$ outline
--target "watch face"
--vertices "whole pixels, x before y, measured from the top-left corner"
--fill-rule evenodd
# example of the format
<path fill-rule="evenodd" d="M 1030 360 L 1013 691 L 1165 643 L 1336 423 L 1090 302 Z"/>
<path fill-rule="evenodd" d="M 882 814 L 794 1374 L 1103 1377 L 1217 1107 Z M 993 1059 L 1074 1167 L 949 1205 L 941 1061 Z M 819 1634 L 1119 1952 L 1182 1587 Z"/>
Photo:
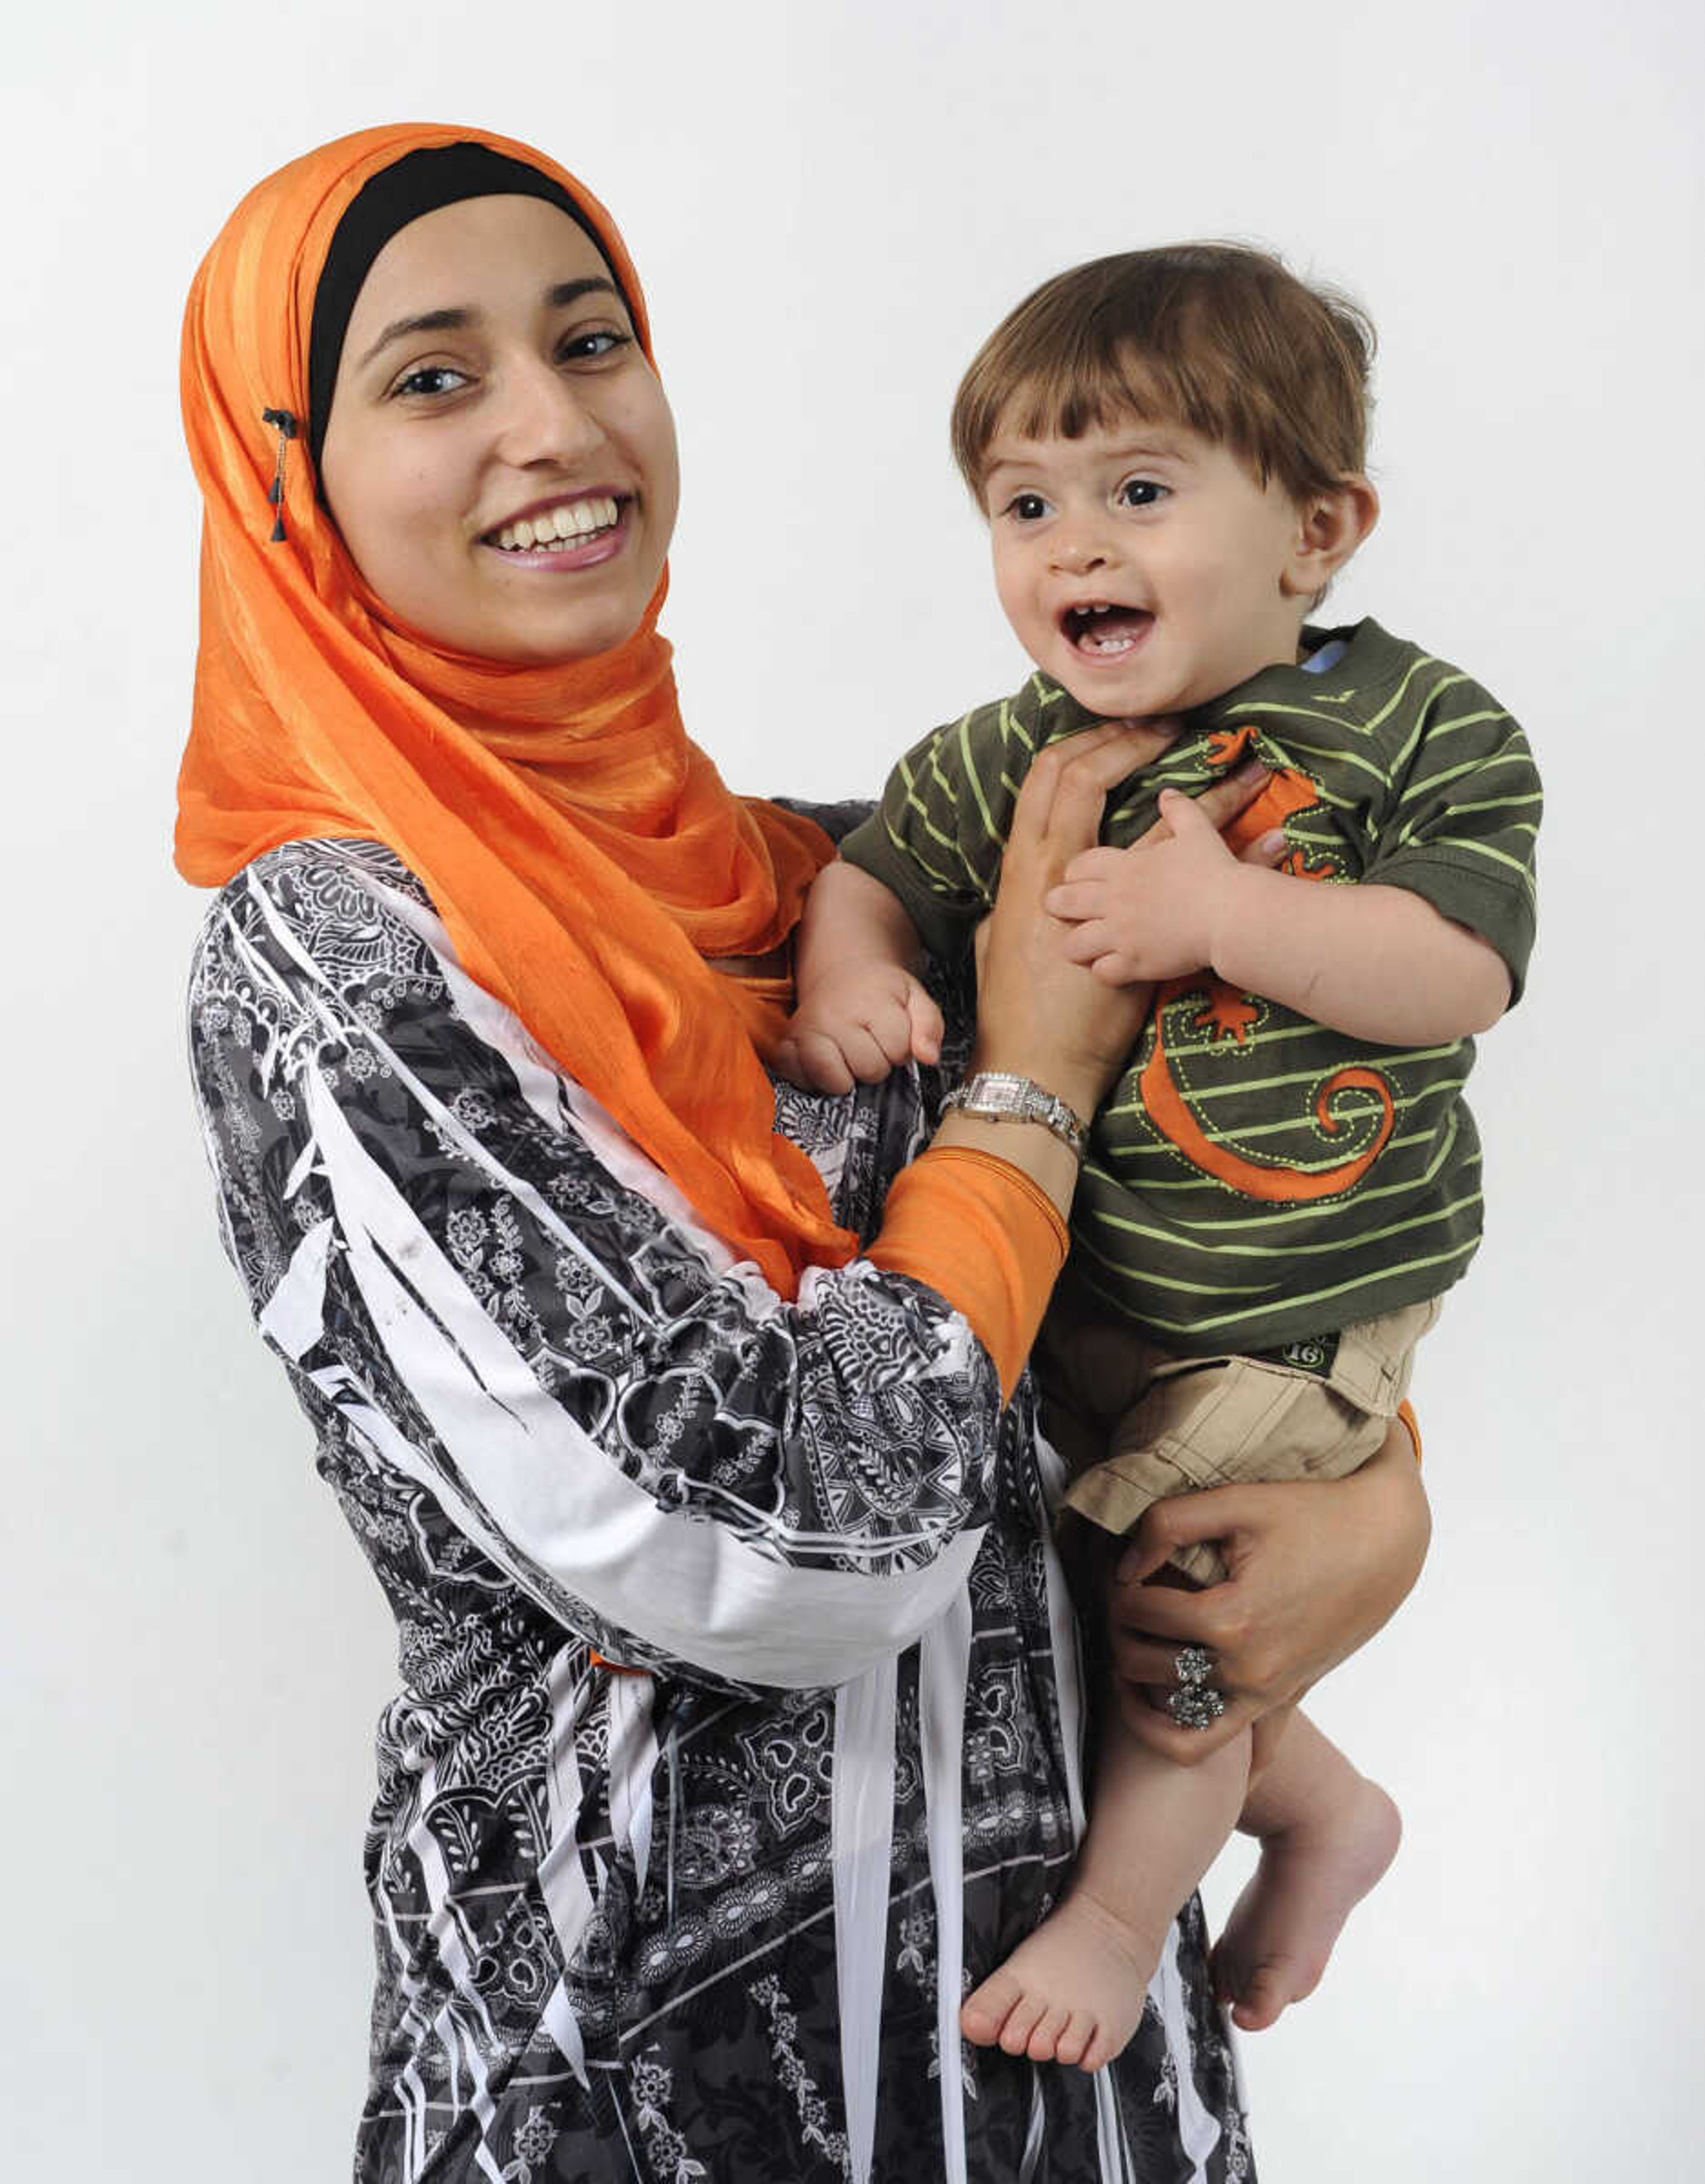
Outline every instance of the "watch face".
<path fill-rule="evenodd" d="M 979 1104 L 1005 1114 L 1017 1115 L 1025 1112 L 1028 1101 L 1028 1095 L 1034 1089 L 1016 1077 L 995 1075 L 978 1080 L 974 1090 Z"/>

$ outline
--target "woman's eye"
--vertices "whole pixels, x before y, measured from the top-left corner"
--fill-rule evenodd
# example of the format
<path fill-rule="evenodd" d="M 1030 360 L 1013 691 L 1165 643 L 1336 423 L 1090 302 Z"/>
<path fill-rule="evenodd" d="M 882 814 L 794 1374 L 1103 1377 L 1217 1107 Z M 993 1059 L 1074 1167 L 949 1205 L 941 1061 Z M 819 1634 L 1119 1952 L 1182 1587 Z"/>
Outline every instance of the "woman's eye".
<path fill-rule="evenodd" d="M 631 334 L 612 329 L 596 329 L 577 333 L 566 337 L 559 354 L 567 360 L 583 360 L 601 358 L 632 344 L 633 337 Z"/>
<path fill-rule="evenodd" d="M 1166 495 L 1167 489 L 1153 480 L 1145 478 L 1134 478 L 1125 482 L 1120 489 L 1118 497 L 1122 504 L 1132 507 L 1145 507 L 1156 504 Z"/>
<path fill-rule="evenodd" d="M 465 381 L 466 375 L 448 366 L 433 365 L 417 368 L 398 381 L 393 391 L 396 395 L 416 395 L 429 398 L 453 391 L 453 383 L 460 384 Z"/>

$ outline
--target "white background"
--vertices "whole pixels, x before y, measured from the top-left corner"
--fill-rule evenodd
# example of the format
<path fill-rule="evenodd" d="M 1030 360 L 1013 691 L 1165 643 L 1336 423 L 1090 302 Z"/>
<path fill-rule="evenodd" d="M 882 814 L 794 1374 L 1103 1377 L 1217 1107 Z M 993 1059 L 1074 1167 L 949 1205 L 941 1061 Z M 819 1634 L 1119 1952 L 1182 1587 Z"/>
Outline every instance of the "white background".
<path fill-rule="evenodd" d="M 1375 459 L 1385 519 L 1337 599 L 1463 661 L 1530 726 L 1549 783 L 1540 950 L 1529 1000 L 1486 1044 L 1475 1100 L 1488 1144 L 1490 1240 L 1421 1368 L 1437 1538 L 1424 1582 L 1396 1625 L 1318 1696 L 1319 1716 L 1406 1809 L 1407 1846 L 1312 2001 L 1245 2048 L 1264 2184 L 1685 2177 L 1700 2174 L 1699 1591 L 1699 1029 L 1697 824 L 1701 476 L 1700 10 L 1688 0 L 1436 0 L 1426 8 L 1031 3 L 579 6 L 573 0 L 93 8 L 34 6 L 8 33 L 3 118 L 5 766 L 5 1397 L 0 2110 L 6 2175 L 165 2184 L 303 2184 L 343 2176 L 363 2081 L 368 1951 L 358 1851 L 392 1644 L 382 1603 L 311 1468 L 309 1440 L 220 1258 L 181 1060 L 181 976 L 200 905 L 167 863 L 194 638 L 197 510 L 175 415 L 177 314 L 197 258 L 244 187 L 310 143 L 382 118 L 454 119 L 549 147 L 616 209 L 647 284 L 683 443 L 686 492 L 670 611 L 689 725 L 739 788 L 871 793 L 900 744 L 1019 676 L 944 440 L 956 376 L 994 320 L 1044 275 L 1106 249 L 1204 234 L 1256 237 L 1364 298 L 1382 332 Z"/>

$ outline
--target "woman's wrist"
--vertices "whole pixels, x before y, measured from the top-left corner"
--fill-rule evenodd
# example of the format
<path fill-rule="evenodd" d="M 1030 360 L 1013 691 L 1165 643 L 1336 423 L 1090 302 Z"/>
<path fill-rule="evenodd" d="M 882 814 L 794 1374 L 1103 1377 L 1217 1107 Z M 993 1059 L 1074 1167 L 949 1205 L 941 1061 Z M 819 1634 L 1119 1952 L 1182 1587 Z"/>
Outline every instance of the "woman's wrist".
<path fill-rule="evenodd" d="M 1017 1120 L 994 1121 L 955 1109 L 943 1116 L 933 1143 L 944 1148 L 963 1148 L 991 1156 L 1016 1167 L 1045 1194 L 1062 1218 L 1068 1215 L 1076 1189 L 1080 1161 L 1065 1141 L 1041 1123 Z"/>
<path fill-rule="evenodd" d="M 1080 1162 L 1087 1151 L 1088 1123 L 1067 1103 L 1029 1077 L 1018 1072 L 978 1071 L 965 1078 L 943 1100 L 943 1112 L 956 1112 L 996 1123 L 1039 1123 L 1061 1139 Z"/>
<path fill-rule="evenodd" d="M 1413 1439 L 1402 1420 L 1393 1419 L 1384 1444 L 1353 1473 L 1327 1485 L 1343 1513 L 1342 1527 L 1335 1535 L 1335 1563 L 1341 1585 L 1342 1626 L 1329 1661 L 1321 1663 L 1320 1674 L 1359 1649 L 1387 1623 L 1413 1588 L 1424 1563 L 1431 1540 L 1431 1510 L 1418 1465 Z"/>
<path fill-rule="evenodd" d="M 989 1037 L 980 1027 L 967 1073 L 1011 1074 L 1024 1078 L 1064 1102 L 1086 1128 L 1112 1083 L 1113 1067 L 1038 1050 L 1034 1042 L 1022 1052 L 1017 1043 Z"/>

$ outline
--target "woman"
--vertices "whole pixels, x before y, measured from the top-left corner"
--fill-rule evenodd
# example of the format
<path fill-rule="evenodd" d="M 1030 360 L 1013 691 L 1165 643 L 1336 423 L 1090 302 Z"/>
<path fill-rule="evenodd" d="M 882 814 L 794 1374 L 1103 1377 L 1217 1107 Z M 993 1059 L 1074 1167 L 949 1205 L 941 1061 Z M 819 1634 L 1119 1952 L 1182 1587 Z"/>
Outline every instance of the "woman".
<path fill-rule="evenodd" d="M 632 267 L 596 201 L 536 153 L 448 129 L 391 128 L 342 140 L 270 177 L 234 214 L 197 278 L 185 327 L 185 416 L 207 507 L 196 716 L 181 785 L 180 866 L 221 891 L 203 930 L 192 987 L 194 1064 L 228 1251 L 319 1435 L 319 1459 L 398 1616 L 403 1691 L 384 1716 L 367 1865 L 380 1964 L 359 2179 L 1234 2177 L 1249 2171 L 1230 2062 L 1207 1993 L 1200 1909 L 1187 1908 L 1131 2048 L 1095 2079 L 961 2044 L 960 1994 L 1040 1916 L 1067 1871 L 1080 1813 L 1074 1625 L 1047 1539 L 1045 1451 L 1019 1369 L 1061 1260 L 1076 1157 L 1047 1125 L 933 1115 L 914 1075 L 837 1099 L 771 1085 L 756 1056 L 785 1017 L 788 937 L 828 840 L 811 822 L 730 796 L 681 730 L 658 616 L 677 493 L 674 443 Z M 1180 1642 L 1218 1643 L 1227 1733 L 1361 1642 L 1413 1579 L 1425 1514 L 1397 1451 L 1342 1486 L 1208 1497 L 1152 1529 L 1236 1531 L 1246 1576 L 1211 1595 L 1145 1599 L 1114 1643 L 1130 1681 L 1164 1683 Z M 1101 988 L 1058 962 L 1039 896 L 1145 747 L 1111 729 L 1036 774 L 989 938 L 974 1054 L 1089 1112 L 1133 1031 Z M 1347 1576 L 1323 1608 L 1294 1585 L 1321 1525 Z"/>

